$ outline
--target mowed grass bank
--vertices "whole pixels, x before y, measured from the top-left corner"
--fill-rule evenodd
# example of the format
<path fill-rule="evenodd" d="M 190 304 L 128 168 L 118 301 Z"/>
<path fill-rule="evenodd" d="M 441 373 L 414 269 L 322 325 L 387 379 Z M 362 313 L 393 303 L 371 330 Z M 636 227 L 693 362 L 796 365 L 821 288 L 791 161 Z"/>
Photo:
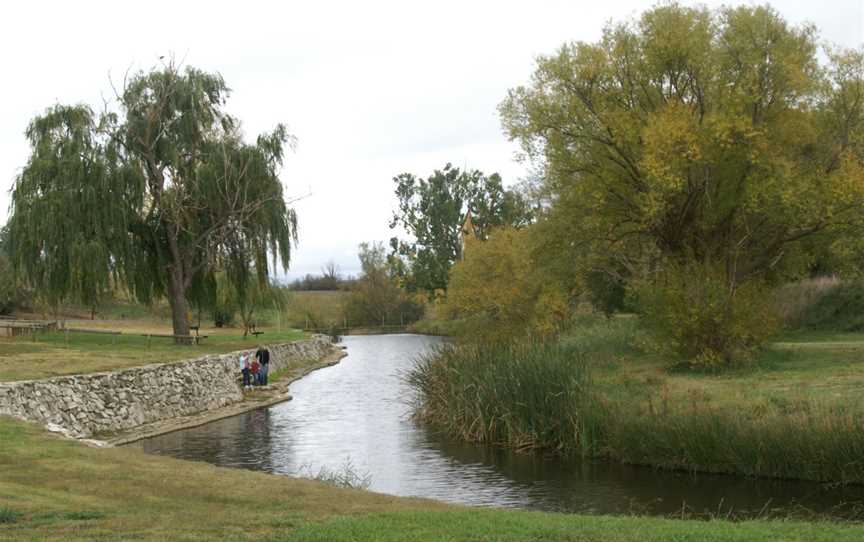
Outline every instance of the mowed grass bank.
<path fill-rule="evenodd" d="M 463 439 L 527 450 L 535 449 L 571 455 L 584 455 L 665 468 L 847 483 L 864 483 L 864 335 L 792 334 L 768 348 L 755 365 L 717 372 L 681 370 L 653 349 L 649 339 L 633 318 L 587 319 L 559 344 L 517 348 L 496 346 L 449 348 L 424 360 L 410 378 L 423 399 L 417 411 L 424 420 Z"/>
<path fill-rule="evenodd" d="M 304 338 L 306 334 L 297 330 L 278 330 L 274 328 L 263 328 L 264 333 L 257 338 L 250 335 L 244 339 L 241 330 L 230 328 L 204 328 L 200 333 L 209 337 L 197 345 L 175 345 L 170 338 L 158 337 L 146 338 L 144 334 L 168 334 L 172 332 L 170 326 L 153 322 L 86 321 L 82 322 L 68 322 L 68 326 L 121 330 L 124 334 L 115 336 L 104 334 L 51 332 L 37 333 L 34 337 L 0 338 L 0 382 L 46 378 L 56 376 L 113 370 L 155 363 L 160 363 L 246 349 L 255 348 L 258 343 L 272 343 L 287 342 Z"/>
<path fill-rule="evenodd" d="M 664 541 L 668 540 L 731 541 L 775 540 L 804 541 L 852 541 L 864 538 L 864 527 L 852 524 L 812 523 L 784 521 L 709 522 L 633 517 L 614 518 L 491 510 L 474 510 L 421 500 L 399 498 L 361 491 L 335 488 L 321 483 L 147 455 L 132 449 L 96 449 L 48 435 L 31 425 L 0 417 L 0 540 L 166 540 L 375 541 L 402 540 L 433 541 L 491 540 L 510 541 Z"/>

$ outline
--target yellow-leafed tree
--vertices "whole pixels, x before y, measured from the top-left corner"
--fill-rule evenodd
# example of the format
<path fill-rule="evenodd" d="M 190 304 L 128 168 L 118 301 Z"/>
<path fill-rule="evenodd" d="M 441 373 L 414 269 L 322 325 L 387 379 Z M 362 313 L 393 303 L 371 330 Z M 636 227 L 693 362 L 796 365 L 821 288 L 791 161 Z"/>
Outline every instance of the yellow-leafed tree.
<path fill-rule="evenodd" d="M 568 297 L 563 288 L 546 274 L 542 265 L 532 259 L 529 229 L 502 228 L 493 231 L 485 242 L 469 236 L 465 241 L 464 258 L 453 266 L 444 312 L 448 317 L 464 319 L 463 331 L 466 336 L 483 340 L 541 337 L 553 336 L 561 327 L 569 315 Z"/>

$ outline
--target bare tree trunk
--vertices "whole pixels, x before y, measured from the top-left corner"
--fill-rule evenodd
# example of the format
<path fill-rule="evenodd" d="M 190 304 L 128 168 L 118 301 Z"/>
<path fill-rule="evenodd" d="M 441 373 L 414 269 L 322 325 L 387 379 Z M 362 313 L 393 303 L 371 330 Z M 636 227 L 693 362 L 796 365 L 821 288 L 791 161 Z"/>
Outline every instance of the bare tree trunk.
<path fill-rule="evenodd" d="M 188 305 L 185 295 L 184 281 L 182 275 L 175 267 L 169 268 L 169 301 L 171 308 L 172 315 L 173 335 L 189 336 Z M 180 344 L 188 344 L 188 340 L 175 337 L 175 343 Z"/>

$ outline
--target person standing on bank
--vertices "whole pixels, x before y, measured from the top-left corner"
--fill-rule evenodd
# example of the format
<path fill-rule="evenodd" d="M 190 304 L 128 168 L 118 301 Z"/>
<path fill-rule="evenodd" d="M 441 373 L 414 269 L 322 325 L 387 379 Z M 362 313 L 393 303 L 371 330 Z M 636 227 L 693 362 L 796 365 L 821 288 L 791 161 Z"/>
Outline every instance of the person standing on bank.
<path fill-rule="evenodd" d="M 250 385 L 250 369 L 248 357 L 250 357 L 245 353 L 241 353 L 239 360 L 242 377 L 242 384 L 244 388 L 248 388 Z"/>
<path fill-rule="evenodd" d="M 269 350 L 262 345 L 259 345 L 255 355 L 260 365 L 259 372 L 259 380 L 261 385 L 268 385 L 269 367 L 269 356 L 270 358 Z"/>

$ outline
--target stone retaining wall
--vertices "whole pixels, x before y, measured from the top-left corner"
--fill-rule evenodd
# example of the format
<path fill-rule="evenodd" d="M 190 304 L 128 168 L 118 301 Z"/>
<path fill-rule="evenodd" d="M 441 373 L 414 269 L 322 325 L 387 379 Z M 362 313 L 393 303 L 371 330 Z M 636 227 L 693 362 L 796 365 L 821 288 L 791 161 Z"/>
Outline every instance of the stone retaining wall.
<path fill-rule="evenodd" d="M 205 356 L 201 358 L 162 364 L 155 364 L 110 372 L 65 376 L 41 380 L 0 383 L 0 414 L 53 425 L 56 429 L 76 438 L 87 438 L 98 433 L 126 430 L 143 424 L 218 408 L 241 401 L 244 397 L 239 383 L 239 351 L 227 354 Z M 319 336 L 312 339 L 268 346 L 271 354 L 271 372 L 302 360 L 321 359 L 335 350 L 327 337 Z"/>

